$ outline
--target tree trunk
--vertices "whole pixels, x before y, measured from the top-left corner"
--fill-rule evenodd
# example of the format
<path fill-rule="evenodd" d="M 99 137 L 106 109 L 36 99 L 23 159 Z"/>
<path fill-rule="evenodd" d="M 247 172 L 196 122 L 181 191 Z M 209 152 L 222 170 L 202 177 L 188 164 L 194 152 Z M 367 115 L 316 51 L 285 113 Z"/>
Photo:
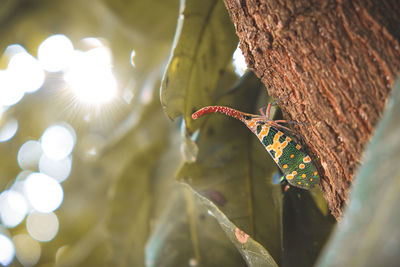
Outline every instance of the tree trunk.
<path fill-rule="evenodd" d="M 400 32 L 400 0 L 356 0 L 352 1 L 332 0 L 224 0 L 240 40 L 240 47 L 243 52 L 247 62 L 268 89 L 269 94 L 276 98 L 289 96 L 281 101 L 280 106 L 287 119 L 307 123 L 293 126 L 301 137 L 301 141 L 312 156 L 321 176 L 321 187 L 333 216 L 339 218 L 346 203 L 350 186 L 362 158 L 364 147 L 368 142 L 386 102 L 397 74 L 400 68 L 400 52 L 399 48 Z"/>

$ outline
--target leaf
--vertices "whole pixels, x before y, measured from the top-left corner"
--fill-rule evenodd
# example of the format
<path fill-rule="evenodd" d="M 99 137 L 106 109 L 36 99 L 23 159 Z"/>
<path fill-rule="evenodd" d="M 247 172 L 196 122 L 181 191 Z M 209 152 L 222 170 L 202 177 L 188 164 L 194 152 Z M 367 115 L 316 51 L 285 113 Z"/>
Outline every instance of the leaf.
<path fill-rule="evenodd" d="M 280 187 L 271 184 L 273 172 L 278 168 L 256 137 L 243 125 L 238 121 L 220 114 L 211 114 L 200 119 L 204 123 L 197 142 L 199 149 L 197 160 L 191 163 L 185 163 L 176 175 L 178 179 L 187 183 L 198 193 L 209 198 L 219 207 L 220 211 L 239 228 L 248 234 L 268 251 L 277 262 L 281 261 L 282 254 L 281 201 Z M 254 108 L 261 83 L 252 73 L 242 85 L 242 86 L 224 97 L 219 103 L 249 112 Z M 252 257 L 251 253 L 240 249 L 241 254 Z M 246 259 L 251 263 L 253 259 Z"/>
<path fill-rule="evenodd" d="M 349 203 L 324 252 L 319 260 L 318 266 L 397 266 L 399 262 L 400 240 L 400 210 L 398 206 L 400 199 L 400 170 L 399 166 L 400 156 L 400 83 L 397 79 L 383 116 L 376 129 L 374 136 L 365 153 L 363 162 L 355 179 L 352 186 Z"/>
<path fill-rule="evenodd" d="M 190 133 L 194 131 L 193 123 L 190 116 L 196 109 L 215 102 L 214 96 L 218 81 L 221 75 L 230 61 L 237 42 L 233 27 L 223 2 L 218 0 L 205 0 L 201 1 L 191 0 L 181 0 L 180 14 L 172 52 L 167 68 L 164 75 L 161 87 L 161 101 L 164 109 L 170 118 L 174 118 L 183 115 Z"/>
<path fill-rule="evenodd" d="M 92 229 L 85 234 L 81 236 L 79 242 L 73 245 L 64 245 L 57 251 L 55 261 L 55 265 L 59 267 L 70 266 L 102 266 L 107 256 L 107 248 L 105 241 L 107 237 L 105 229 L 100 224 Z"/>
<path fill-rule="evenodd" d="M 116 61 L 120 64 L 119 69 L 119 73 L 124 72 L 125 75 L 132 78 L 132 82 L 136 84 L 151 75 L 151 72 L 157 72 L 157 75 L 162 72 L 169 54 L 177 22 L 179 7 L 179 2 L 175 0 L 143 0 L 127 1 L 105 0 L 99 2 L 105 5 L 106 9 L 102 6 L 96 9 L 106 11 L 104 15 L 108 24 L 105 28 L 111 30 L 105 37 L 112 40 L 113 51 L 116 56 Z M 130 56 L 134 65 L 134 72 L 132 72 L 132 67 L 129 60 Z M 132 58 L 131 51 L 135 52 Z M 127 62 L 127 66 L 122 64 Z"/>
<path fill-rule="evenodd" d="M 106 218 L 105 227 L 109 234 L 109 239 L 111 250 L 111 255 L 108 264 L 114 266 L 143 266 L 145 261 L 144 258 L 144 246 L 150 234 L 149 222 L 151 217 L 151 208 L 157 195 L 153 195 L 152 182 L 155 175 L 169 175 L 171 178 L 176 166 L 173 164 L 169 166 L 162 165 L 163 171 L 157 172 L 161 161 L 168 151 L 167 148 L 168 143 L 177 132 L 171 126 L 168 120 L 163 115 L 162 111 L 159 105 L 158 99 L 154 97 L 152 102 L 147 106 L 145 106 L 140 119 L 133 134 L 127 138 L 122 139 L 120 145 L 127 147 L 130 151 L 130 155 L 131 159 L 123 171 L 114 182 L 110 192 L 110 199 Z M 120 146 L 116 146 L 118 152 L 115 156 L 121 156 Z M 157 90 L 152 93 L 157 96 Z"/>
<path fill-rule="evenodd" d="M 199 199 L 201 202 L 217 220 L 224 231 L 231 241 L 236 247 L 246 261 L 249 266 L 278 266 L 266 249 L 261 245 L 241 230 L 228 219 L 218 208 L 213 202 L 202 196 L 188 186 L 191 190 L 195 197 Z"/>
<path fill-rule="evenodd" d="M 161 266 L 244 266 L 244 263 L 239 254 L 214 219 L 189 191 L 181 185 L 175 184 L 175 188 L 170 191 L 170 195 L 168 199 L 164 204 L 164 208 L 161 215 L 158 219 L 146 247 L 146 267 Z"/>
<path fill-rule="evenodd" d="M 113 266 L 139 266 L 143 265 L 144 259 L 144 246 L 149 234 L 149 224 L 150 210 L 152 197 L 150 187 L 150 179 L 152 171 L 159 159 L 158 157 L 165 147 L 165 143 L 159 143 L 155 142 L 147 149 L 136 153 L 128 167 L 115 184 L 112 190 L 111 200 L 109 204 L 106 222 L 106 229 L 108 230 L 110 239 L 110 245 L 112 249 L 112 255 L 110 258 L 109 264 Z"/>
<path fill-rule="evenodd" d="M 207 212 L 201 204 L 180 184 L 174 179 L 174 175 L 181 161 L 179 150 L 179 143 L 180 141 L 177 127 L 174 127 L 173 133 L 169 137 L 169 149 L 164 153 L 154 169 L 151 185 L 151 191 L 153 194 L 151 224 L 151 232 L 145 248 L 146 266 L 193 266 L 197 264 L 199 266 L 244 266 L 244 262 L 235 248 L 225 235 L 216 222 Z"/>
<path fill-rule="evenodd" d="M 130 26 L 138 40 L 132 40 L 140 43 L 146 40 L 155 43 L 167 40 L 171 40 L 175 29 L 178 13 L 178 1 L 174 0 L 144 0 L 126 1 L 104 0 L 105 5 L 111 9 L 114 13 L 118 15 L 118 19 L 122 20 L 125 24 Z"/>
<path fill-rule="evenodd" d="M 188 131 L 186 129 L 186 125 L 184 120 L 182 120 L 181 127 L 181 140 L 182 138 L 181 145 L 181 149 L 183 157 L 184 162 L 193 162 L 196 160 L 198 153 L 198 147 L 195 142 L 195 138 L 196 140 L 199 132 L 200 131 L 196 131 L 193 135 L 189 135 Z"/>

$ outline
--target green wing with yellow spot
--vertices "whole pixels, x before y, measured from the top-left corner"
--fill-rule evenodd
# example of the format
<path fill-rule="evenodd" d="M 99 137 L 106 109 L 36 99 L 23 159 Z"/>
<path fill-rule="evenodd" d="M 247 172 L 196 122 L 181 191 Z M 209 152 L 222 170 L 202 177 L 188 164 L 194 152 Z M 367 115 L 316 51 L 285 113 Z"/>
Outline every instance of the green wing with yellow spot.
<path fill-rule="evenodd" d="M 314 185 L 319 183 L 319 176 L 317 171 L 309 156 L 304 152 L 300 146 L 284 133 L 276 128 L 266 123 L 263 124 L 259 123 L 256 129 L 256 135 L 284 174 L 284 178 L 292 185 L 304 189 L 311 189 Z"/>

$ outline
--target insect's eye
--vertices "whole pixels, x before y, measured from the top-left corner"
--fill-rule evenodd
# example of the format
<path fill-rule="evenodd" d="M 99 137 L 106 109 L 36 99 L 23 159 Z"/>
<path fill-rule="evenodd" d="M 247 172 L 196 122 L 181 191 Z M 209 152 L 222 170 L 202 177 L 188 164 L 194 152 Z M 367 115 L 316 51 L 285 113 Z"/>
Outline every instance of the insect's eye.
<path fill-rule="evenodd" d="M 243 118 L 246 120 L 250 120 L 251 118 L 251 116 L 245 115 L 243 115 Z"/>

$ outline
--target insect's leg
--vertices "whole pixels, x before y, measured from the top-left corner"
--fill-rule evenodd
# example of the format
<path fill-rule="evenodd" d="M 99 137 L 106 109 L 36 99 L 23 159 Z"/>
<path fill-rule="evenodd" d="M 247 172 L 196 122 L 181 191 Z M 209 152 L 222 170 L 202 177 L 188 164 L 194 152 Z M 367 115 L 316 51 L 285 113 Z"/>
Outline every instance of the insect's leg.
<path fill-rule="evenodd" d="M 290 188 L 290 185 L 288 184 L 287 183 L 284 189 L 285 194 Z"/>
<path fill-rule="evenodd" d="M 265 116 L 266 120 L 269 120 L 271 105 L 273 104 L 270 103 L 267 105 L 266 112 Z"/>
<path fill-rule="evenodd" d="M 283 129 L 289 132 L 294 132 L 289 128 L 284 126 L 274 122 L 277 122 L 275 121 L 271 121 L 269 122 L 272 126 Z"/>
<path fill-rule="evenodd" d="M 298 123 L 296 121 L 292 121 L 282 120 L 274 120 L 275 123 Z"/>
<path fill-rule="evenodd" d="M 270 111 L 271 105 L 271 103 L 269 103 L 266 108 L 264 107 L 261 108 L 260 107 L 259 112 L 263 118 L 267 121 L 269 120 Z M 266 111 L 264 114 L 264 109 L 266 109 Z"/>
<path fill-rule="evenodd" d="M 279 120 L 274 120 L 275 123 L 282 123 L 293 124 L 297 124 L 306 125 L 307 123 L 295 121 Z"/>
<path fill-rule="evenodd" d="M 262 117 L 265 117 L 265 114 L 263 109 L 265 108 L 263 107 L 259 109 L 259 113 L 260 113 Z"/>
<path fill-rule="evenodd" d="M 261 115 L 266 119 L 264 120 L 269 120 L 270 114 L 270 112 L 271 106 L 275 105 L 280 101 L 281 101 L 289 96 L 290 95 L 287 95 L 285 96 L 275 100 L 268 104 L 266 108 L 264 107 L 265 108 L 260 108 L 259 111 Z M 263 109 L 266 109 L 266 112 L 264 113 Z"/>
<path fill-rule="evenodd" d="M 288 95 L 286 95 L 277 99 L 272 102 L 271 101 L 271 105 L 275 105 L 279 102 L 289 97 L 289 93 Z"/>
<path fill-rule="evenodd" d="M 269 119 L 270 112 L 271 106 L 273 104 L 269 103 L 266 107 L 263 107 L 259 109 L 259 113 L 260 113 L 262 117 L 264 117 L 267 122 Z M 264 110 L 265 108 L 266 112 L 264 114 Z"/>

